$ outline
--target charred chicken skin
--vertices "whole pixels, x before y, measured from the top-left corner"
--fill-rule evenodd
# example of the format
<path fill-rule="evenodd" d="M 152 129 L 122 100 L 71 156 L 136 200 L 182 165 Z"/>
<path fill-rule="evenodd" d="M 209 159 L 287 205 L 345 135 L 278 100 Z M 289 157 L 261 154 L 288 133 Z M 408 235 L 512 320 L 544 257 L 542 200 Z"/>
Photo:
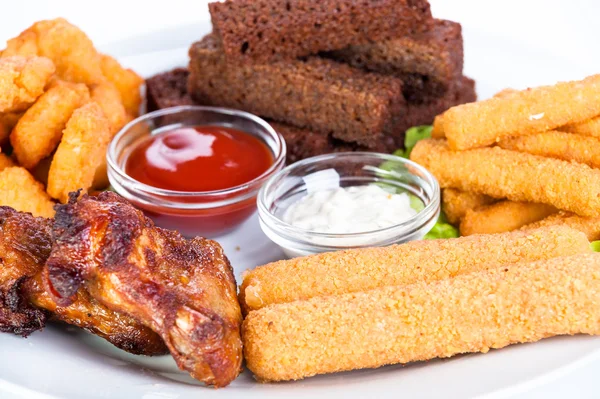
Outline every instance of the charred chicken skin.
<path fill-rule="evenodd" d="M 195 378 L 215 387 L 226 386 L 239 374 L 242 360 L 242 345 L 240 336 L 241 312 L 236 296 L 236 285 L 232 269 L 222 249 L 216 242 L 201 238 L 187 240 L 177 233 L 158 228 L 138 210 L 114 193 L 104 192 L 97 197 L 84 196 L 77 202 L 77 193 L 73 193 L 68 204 L 58 206 L 53 227 L 55 243 L 47 263 L 49 288 L 59 304 L 67 306 L 75 300 L 78 291 L 83 287 L 97 300 L 115 311 L 130 315 L 155 331 L 161 336 L 180 368 L 187 371 Z"/>
<path fill-rule="evenodd" d="M 44 265 L 52 250 L 52 220 L 34 217 L 30 214 L 16 211 L 8 207 L 0 207 L 0 256 L 2 260 L 0 267 L 0 331 L 26 336 L 36 330 L 43 328 L 48 317 L 53 318 L 84 329 L 101 337 L 122 349 L 135 354 L 155 355 L 166 353 L 166 348 L 161 338 L 151 330 L 130 317 L 113 311 L 96 301 L 83 288 L 77 291 L 73 303 L 65 307 L 58 306 L 51 296 L 46 291 L 44 283 L 46 272 Z"/>

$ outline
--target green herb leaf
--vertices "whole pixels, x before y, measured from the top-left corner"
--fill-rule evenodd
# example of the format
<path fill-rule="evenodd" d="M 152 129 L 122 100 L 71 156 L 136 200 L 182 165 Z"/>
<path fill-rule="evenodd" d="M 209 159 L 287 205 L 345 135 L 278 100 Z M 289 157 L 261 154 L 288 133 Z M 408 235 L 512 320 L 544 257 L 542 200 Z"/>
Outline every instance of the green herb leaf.
<path fill-rule="evenodd" d="M 418 126 L 412 127 L 407 130 L 405 135 L 404 146 L 404 150 L 398 150 L 394 152 L 394 155 L 400 156 L 405 158 L 409 158 L 413 148 L 414 148 L 418 141 L 429 138 L 431 138 L 432 125 L 424 125 L 422 126 Z"/>
<path fill-rule="evenodd" d="M 600 252 L 600 240 L 598 241 L 594 241 L 589 244 L 594 252 Z"/>
<path fill-rule="evenodd" d="M 424 239 L 440 239 L 455 238 L 459 237 L 459 232 L 457 228 L 446 221 L 445 215 L 441 212 L 437 222 L 433 227 L 424 237 Z"/>
<path fill-rule="evenodd" d="M 415 210 L 417 212 L 421 212 L 425 207 L 425 206 L 422 200 L 414 194 L 408 193 L 411 208 Z"/>

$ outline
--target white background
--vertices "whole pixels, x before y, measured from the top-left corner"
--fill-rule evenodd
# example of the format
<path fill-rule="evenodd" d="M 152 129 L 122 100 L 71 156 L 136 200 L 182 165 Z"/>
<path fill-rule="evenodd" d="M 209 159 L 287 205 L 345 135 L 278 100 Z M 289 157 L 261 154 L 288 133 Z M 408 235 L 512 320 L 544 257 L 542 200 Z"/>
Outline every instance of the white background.
<path fill-rule="evenodd" d="M 568 1 L 546 0 L 430 0 L 435 16 L 455 20 L 476 30 L 488 32 L 509 42 L 521 42 L 538 51 L 567 59 L 580 70 L 588 74 L 600 73 L 600 53 L 598 45 L 600 38 L 600 0 L 572 0 Z M 99 2 L 83 1 L 14 1 L 4 1 L 0 14 L 0 46 L 4 45 L 5 40 L 17 34 L 37 20 L 62 16 L 81 27 L 100 48 L 111 43 L 128 37 L 176 26 L 198 23 L 200 16 L 206 8 L 207 1 L 196 0 L 131 1 L 125 0 L 118 1 L 112 0 Z M 600 361 L 590 366 L 522 397 L 600 397 Z M 478 55 L 466 52 L 467 73 L 470 59 Z M 514 59 L 514 63 L 527 63 L 527 59 Z"/>

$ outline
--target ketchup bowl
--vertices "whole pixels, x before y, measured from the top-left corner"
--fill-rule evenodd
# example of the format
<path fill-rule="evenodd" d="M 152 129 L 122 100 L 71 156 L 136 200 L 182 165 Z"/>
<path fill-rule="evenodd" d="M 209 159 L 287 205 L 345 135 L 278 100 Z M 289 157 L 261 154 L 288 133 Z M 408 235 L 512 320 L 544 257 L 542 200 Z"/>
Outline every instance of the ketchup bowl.
<path fill-rule="evenodd" d="M 186 237 L 200 236 L 213 237 L 232 231 L 255 212 L 258 191 L 267 180 L 284 167 L 286 149 L 284 139 L 266 122 L 253 114 L 231 109 L 202 106 L 179 106 L 152 112 L 135 119 L 124 127 L 110 143 L 107 155 L 108 177 L 113 189 L 147 214 L 158 226 L 178 231 Z"/>

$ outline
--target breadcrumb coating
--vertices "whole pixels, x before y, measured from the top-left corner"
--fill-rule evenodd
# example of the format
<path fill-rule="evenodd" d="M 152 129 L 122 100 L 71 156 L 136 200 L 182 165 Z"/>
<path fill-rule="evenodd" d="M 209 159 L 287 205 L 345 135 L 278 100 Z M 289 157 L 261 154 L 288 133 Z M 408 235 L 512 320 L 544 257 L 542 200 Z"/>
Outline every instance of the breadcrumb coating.
<path fill-rule="evenodd" d="M 501 148 L 543 156 L 586 164 L 594 168 L 600 168 L 600 139 L 593 137 L 557 131 L 549 131 L 545 132 L 526 136 L 517 137 L 501 140 L 498 144 Z"/>
<path fill-rule="evenodd" d="M 581 81 L 561 82 L 554 85 L 533 88 L 486 100 L 453 107 L 444 113 L 443 122 L 443 130 L 451 148 L 455 150 L 463 150 L 491 145 L 504 138 L 531 134 L 551 130 L 567 124 L 578 123 L 600 115 L 600 74 L 590 76 Z"/>
<path fill-rule="evenodd" d="M 12 159 L 10 157 L 3 153 L 0 153 L 0 172 L 8 167 L 11 167 L 16 166 Z"/>
<path fill-rule="evenodd" d="M 596 117 L 577 124 L 572 124 L 561 127 L 560 129 L 570 133 L 578 134 L 600 138 L 600 117 Z"/>
<path fill-rule="evenodd" d="M 600 216 L 600 170 L 593 169 L 586 165 L 493 147 L 461 151 L 452 151 L 444 140 L 429 139 L 419 141 L 410 154 L 410 158 L 428 169 L 438 180 L 442 188 L 452 188 L 484 194 L 497 198 L 504 198 L 514 201 L 542 203 L 585 216 Z"/>
<path fill-rule="evenodd" d="M 50 195 L 63 203 L 67 203 L 69 199 L 69 193 L 81 189 L 84 194 L 92 185 L 95 173 L 105 157 L 108 144 L 111 138 L 110 124 L 104 115 L 99 105 L 94 102 L 90 102 L 75 111 L 69 120 L 63 134 L 61 142 L 57 149 L 52 161 L 48 175 L 47 191 Z"/>
<path fill-rule="evenodd" d="M 43 92 L 46 85 L 55 71 L 55 66 L 49 59 L 41 57 L 28 57 L 15 56 L 0 58 L 0 113 L 15 112 L 26 110 Z"/>
<path fill-rule="evenodd" d="M 415 241 L 404 244 L 385 247 L 354 249 L 273 262 L 245 273 L 240 290 L 240 302 L 244 311 L 256 310 L 271 304 L 288 302 L 320 296 L 341 294 L 368 290 L 383 286 L 411 284 L 418 281 L 443 279 L 487 268 L 491 264 L 530 261 L 591 251 L 588 241 L 582 232 L 560 226 L 524 232 L 518 231 L 504 234 L 472 236 L 453 239 Z"/>
<path fill-rule="evenodd" d="M 445 114 L 440 114 L 435 117 L 432 128 L 431 135 L 432 138 L 445 138 L 445 134 L 443 126 L 443 115 Z"/>
<path fill-rule="evenodd" d="M 110 123 L 110 127 L 111 135 L 114 136 L 125 124 L 127 119 L 127 115 L 124 107 L 122 103 L 120 93 L 112 83 L 107 81 L 101 84 L 93 85 L 90 88 L 91 100 L 97 103 Z"/>
<path fill-rule="evenodd" d="M 569 212 L 560 211 L 560 212 L 549 216 L 537 222 L 527 225 L 522 228 L 524 230 L 534 230 L 540 228 L 556 226 L 566 226 L 582 232 L 586 235 L 589 241 L 593 241 L 600 240 L 600 217 L 582 217 Z"/>
<path fill-rule="evenodd" d="M 74 111 L 89 100 L 89 93 L 86 85 L 58 81 L 33 104 L 24 114 L 17 123 L 10 137 L 15 155 L 20 165 L 31 170 L 44 158 L 50 155 L 56 148 L 59 143 L 66 124 Z"/>
<path fill-rule="evenodd" d="M 442 190 L 442 209 L 450 223 L 454 224 L 458 224 L 468 210 L 472 210 L 496 202 L 497 200 L 486 195 L 462 191 L 450 188 Z"/>
<path fill-rule="evenodd" d="M 298 380 L 313 375 L 448 357 L 461 353 L 484 352 L 516 343 L 531 342 L 558 335 L 600 334 L 600 253 L 562 257 L 530 263 L 507 265 L 439 281 L 421 282 L 406 286 L 381 288 L 365 292 L 317 298 L 270 306 L 250 313 L 243 322 L 244 353 L 247 366 L 260 381 Z"/>
<path fill-rule="evenodd" d="M 104 80 L 100 64 L 100 57 L 91 41 L 83 31 L 62 18 L 39 21 L 23 32 L 17 37 L 9 40 L 3 54 L 36 55 L 49 58 L 55 64 L 58 77 L 64 80 L 77 83 L 82 83 L 90 85 L 100 83 Z"/>
<path fill-rule="evenodd" d="M 520 228 L 526 225 L 543 219 L 548 216 L 557 212 L 556 208 L 549 205 L 524 202 L 517 202 L 507 200 L 477 209 L 472 209 L 467 211 L 461 221 L 460 226 L 460 234 L 464 236 L 479 234 L 491 234 L 509 232 Z"/>
<path fill-rule="evenodd" d="M 0 205 L 5 206 L 9 206 L 19 211 L 26 212 L 30 212 L 33 216 L 50 218 L 54 216 L 54 203 L 46 193 L 42 184 L 36 181 L 34 178 L 24 167 L 6 167 L 0 171 Z"/>
<path fill-rule="evenodd" d="M 443 115 L 445 114 L 439 114 L 434 120 L 431 135 L 432 138 L 436 138 L 440 139 L 446 137 L 443 124 L 444 126 Z M 510 88 L 506 88 L 496 93 L 493 97 L 496 98 L 506 98 L 514 94 L 519 92 L 517 90 Z"/>
<path fill-rule="evenodd" d="M 9 113 L 0 113 L 0 145 L 3 145 L 8 142 L 11 133 L 14 127 L 17 123 L 20 118 L 23 114 L 19 112 L 11 112 Z"/>
<path fill-rule="evenodd" d="M 140 107 L 142 100 L 140 88 L 144 80 L 136 73 L 133 70 L 124 68 L 113 58 L 107 55 L 101 55 L 101 68 L 104 75 L 119 91 L 121 95 L 122 102 L 128 114 L 133 118 L 138 117 Z"/>

